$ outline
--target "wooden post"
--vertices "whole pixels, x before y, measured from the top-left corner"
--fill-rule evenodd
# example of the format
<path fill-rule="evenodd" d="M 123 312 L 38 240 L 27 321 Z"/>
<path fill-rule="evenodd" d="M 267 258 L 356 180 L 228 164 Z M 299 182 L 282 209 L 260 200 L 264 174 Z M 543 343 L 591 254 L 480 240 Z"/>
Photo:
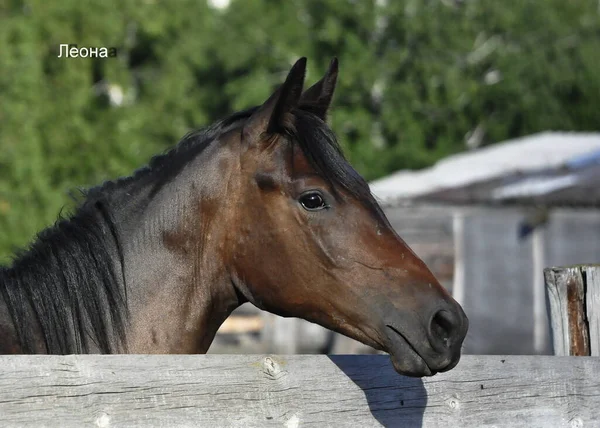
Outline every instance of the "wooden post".
<path fill-rule="evenodd" d="M 560 267 L 545 268 L 544 272 L 548 309 L 552 332 L 554 351 L 555 355 L 590 356 L 600 356 L 600 265 L 594 266 L 584 266 Z"/>
<path fill-rule="evenodd" d="M 465 291 L 464 287 L 465 279 L 465 268 L 464 245 L 465 240 L 464 235 L 464 225 L 465 221 L 463 212 L 455 211 L 452 216 L 453 222 L 452 221 L 454 248 L 454 263 L 453 284 L 452 293 L 453 297 L 458 303 L 463 304 Z"/>
<path fill-rule="evenodd" d="M 589 331 L 591 356 L 600 356 L 600 265 L 596 266 L 587 266 L 585 269 L 585 277 L 587 290 L 586 297 L 587 318 Z"/>
<path fill-rule="evenodd" d="M 538 227 L 534 229 L 532 237 L 532 254 L 534 268 L 533 275 L 533 300 L 534 322 L 534 349 L 537 354 L 541 353 L 547 348 L 548 326 L 548 320 L 545 300 L 544 273 L 544 250 L 545 246 L 544 241 L 544 237 L 545 231 L 543 227 Z"/>

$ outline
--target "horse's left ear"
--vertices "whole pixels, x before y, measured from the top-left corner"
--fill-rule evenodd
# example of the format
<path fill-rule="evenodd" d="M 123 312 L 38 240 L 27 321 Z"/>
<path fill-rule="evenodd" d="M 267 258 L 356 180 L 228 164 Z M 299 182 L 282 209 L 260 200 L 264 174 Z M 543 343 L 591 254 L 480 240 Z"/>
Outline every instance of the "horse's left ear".
<path fill-rule="evenodd" d="M 304 56 L 296 62 L 290 71 L 283 85 L 274 92 L 250 117 L 244 126 L 243 133 L 244 138 L 252 142 L 257 141 L 264 134 L 273 134 L 282 130 L 286 124 L 289 113 L 293 108 L 297 107 L 301 96 L 305 77 L 307 60 Z"/>
<path fill-rule="evenodd" d="M 338 72 L 338 62 L 337 58 L 333 58 L 324 77 L 308 89 L 303 93 L 300 102 L 300 108 L 312 112 L 324 121 L 326 120 L 326 115 L 331 103 L 336 84 Z"/>

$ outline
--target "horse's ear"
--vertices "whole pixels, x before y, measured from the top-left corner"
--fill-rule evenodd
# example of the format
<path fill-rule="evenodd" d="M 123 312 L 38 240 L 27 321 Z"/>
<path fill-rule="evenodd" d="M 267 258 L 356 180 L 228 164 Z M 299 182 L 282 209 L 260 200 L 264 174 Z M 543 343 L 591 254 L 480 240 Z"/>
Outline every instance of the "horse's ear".
<path fill-rule="evenodd" d="M 288 119 L 289 112 L 298 105 L 302 92 L 306 70 L 307 59 L 303 56 L 292 67 L 284 83 L 253 113 L 244 126 L 243 132 L 244 138 L 250 141 L 256 141 L 262 134 L 273 134 L 282 130 Z"/>
<path fill-rule="evenodd" d="M 326 116 L 332 99 L 336 84 L 338 72 L 338 62 L 337 58 L 333 58 L 324 77 L 308 89 L 303 93 L 300 102 L 300 108 L 312 112 L 324 121 L 326 120 Z"/>

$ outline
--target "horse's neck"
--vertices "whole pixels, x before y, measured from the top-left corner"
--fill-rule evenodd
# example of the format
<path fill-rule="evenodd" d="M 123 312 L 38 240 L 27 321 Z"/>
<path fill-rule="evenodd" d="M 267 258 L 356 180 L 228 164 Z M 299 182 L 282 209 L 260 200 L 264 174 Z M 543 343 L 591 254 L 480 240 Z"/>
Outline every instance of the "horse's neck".
<path fill-rule="evenodd" d="M 116 223 L 124 226 L 120 240 L 123 244 L 124 270 L 130 313 L 130 327 L 127 335 L 128 351 L 134 353 L 202 353 L 207 351 L 219 326 L 239 303 L 226 268 L 219 258 L 219 252 L 214 241 L 208 238 L 214 230 L 209 218 L 201 213 L 203 209 L 202 197 L 204 190 L 181 181 L 166 184 L 141 210 L 139 203 L 134 213 L 123 209 L 118 214 L 124 219 Z"/>
<path fill-rule="evenodd" d="M 141 185 L 133 181 L 120 185 L 99 189 L 90 196 L 83 210 L 61 227 L 51 229 L 52 234 L 35 252 L 26 254 L 14 268 L 0 271 L 0 352 L 71 353 L 80 352 L 195 353 L 207 350 L 219 326 L 240 302 L 218 249 L 217 220 L 202 216 L 207 190 L 186 183 L 184 174 L 183 181 L 173 181 L 162 186 L 160 191 L 153 193 L 151 179 Z M 26 339 L 18 346 L 14 346 L 19 336 Z M 220 173 L 214 165 L 211 174 Z"/>

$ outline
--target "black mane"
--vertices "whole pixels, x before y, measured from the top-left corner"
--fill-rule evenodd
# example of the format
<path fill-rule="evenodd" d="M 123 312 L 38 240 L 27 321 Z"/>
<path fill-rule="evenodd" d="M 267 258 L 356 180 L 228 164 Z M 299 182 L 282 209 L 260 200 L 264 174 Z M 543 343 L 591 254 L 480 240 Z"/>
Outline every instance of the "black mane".
<path fill-rule="evenodd" d="M 113 353 L 126 348 L 125 329 L 128 317 L 125 280 L 123 276 L 123 256 L 113 218 L 110 195 L 130 183 L 141 181 L 152 187 L 151 195 L 174 178 L 189 161 L 198 155 L 224 132 L 249 118 L 256 108 L 252 108 L 235 114 L 208 127 L 188 134 L 169 152 L 152 158 L 147 166 L 135 172 L 132 176 L 105 183 L 84 193 L 85 199 L 69 219 L 61 219 L 53 226 L 40 233 L 36 241 L 24 252 L 18 253 L 11 267 L 0 267 L 0 294 L 8 308 L 23 353 L 40 352 L 39 345 L 29 332 L 40 329 L 46 352 L 52 354 L 87 353 L 94 349 L 103 353 Z M 343 189 L 375 212 L 381 212 L 367 184 L 345 159 L 333 133 L 323 121 L 310 112 L 296 109 L 293 129 L 285 130 L 293 144 L 298 145 L 314 169 L 336 189 Z"/>
<path fill-rule="evenodd" d="M 85 204 L 69 219 L 61 219 L 53 226 L 40 233 L 37 239 L 26 252 L 18 255 L 10 268 L 0 268 L 0 293 L 9 311 L 23 353 L 40 353 L 40 345 L 45 346 L 45 353 L 56 354 L 87 353 L 91 351 L 92 342 L 100 353 L 114 353 L 125 346 L 126 303 L 119 257 L 121 253 L 111 218 L 101 201 L 91 204 Z M 44 343 L 36 343 L 31 332 L 39 328 Z"/>
<path fill-rule="evenodd" d="M 344 155 L 334 134 L 327 124 L 315 115 L 305 109 L 294 109 L 293 113 L 295 117 L 293 128 L 284 130 L 293 142 L 298 144 L 312 167 L 327 181 L 336 189 L 342 188 L 353 197 L 360 201 L 373 211 L 380 211 L 379 206 L 371 194 L 368 184 L 348 162 Z M 174 178 L 189 161 L 201 153 L 215 140 L 228 129 L 242 123 L 252 115 L 259 107 L 255 107 L 235 113 L 204 128 L 193 131 L 184 136 L 176 146 L 168 152 L 153 157 L 148 165 L 136 171 L 132 176 L 105 183 L 101 187 L 91 189 L 87 193 L 88 197 L 99 191 L 104 194 L 107 189 L 112 190 L 130 182 L 149 177 L 154 189 L 152 195 L 170 180 Z"/>

